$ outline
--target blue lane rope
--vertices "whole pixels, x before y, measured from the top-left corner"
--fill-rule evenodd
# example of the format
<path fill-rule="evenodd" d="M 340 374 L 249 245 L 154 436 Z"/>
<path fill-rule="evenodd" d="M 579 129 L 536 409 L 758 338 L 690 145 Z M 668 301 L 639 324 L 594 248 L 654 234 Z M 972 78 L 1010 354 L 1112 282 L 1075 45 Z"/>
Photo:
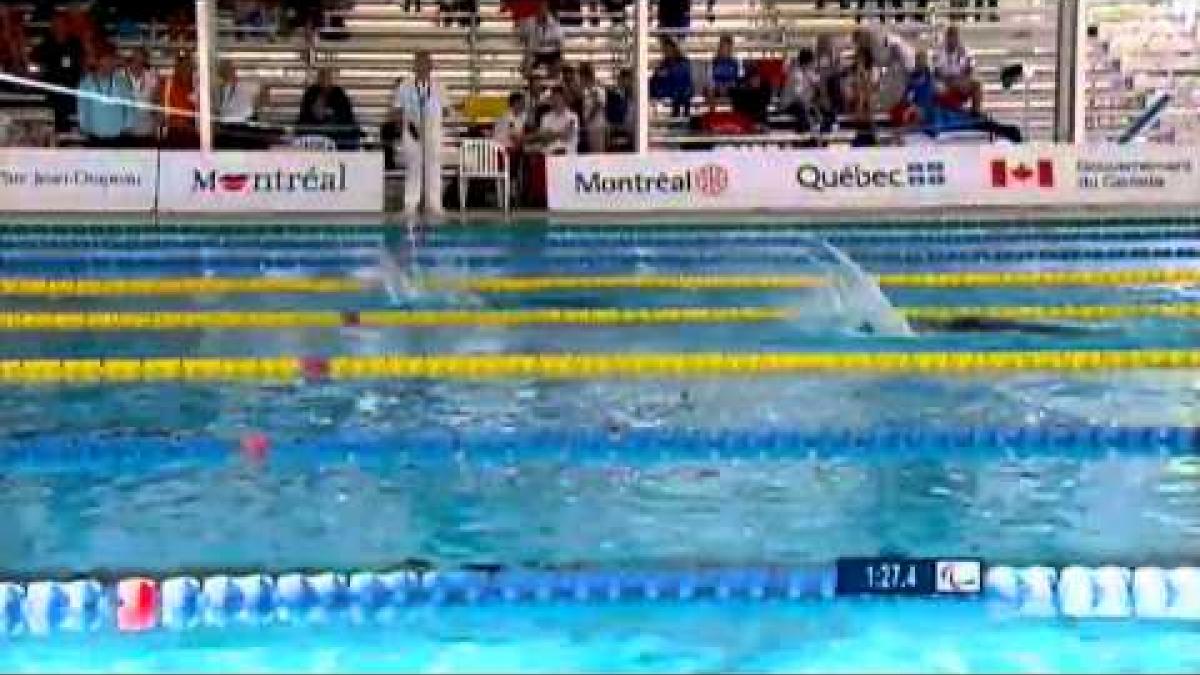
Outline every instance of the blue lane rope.
<path fill-rule="evenodd" d="M 620 602 L 827 601 L 835 597 L 837 566 L 801 567 L 754 566 L 689 569 L 561 569 L 478 566 L 444 570 L 413 567 L 384 572 L 255 574 L 120 579 L 114 583 L 91 579 L 18 583 L 0 581 L 0 634 L 10 636 L 117 631 L 183 630 L 206 627 L 321 624 L 337 620 L 385 622 L 407 608 L 545 603 L 596 604 Z M 1015 616 L 1200 621 L 1200 567 L 1016 567 L 986 566 L 979 595 L 966 596 L 994 610 Z"/>
<path fill-rule="evenodd" d="M 383 252 L 380 248 L 346 248 L 316 251 L 235 249 L 171 249 L 156 251 L 121 251 L 97 249 L 78 249 L 67 251 L 0 250 L 0 266 L 14 268 L 144 265 L 165 266 L 202 264 L 226 266 L 235 265 L 282 264 L 318 267 L 372 264 L 378 262 Z M 872 264 L 909 264 L 1071 262 L 1142 260 L 1179 260 L 1200 258 L 1200 246 L 1181 245 L 1138 248 L 1005 250 L 989 249 L 965 250 L 849 251 L 856 262 Z M 726 264 L 800 264 L 813 262 L 812 253 L 804 251 L 768 251 L 752 252 L 721 250 L 681 253 L 616 251 L 567 254 L 551 250 L 532 252 L 534 266 L 596 271 L 627 269 L 630 265 L 649 264 L 685 268 Z M 528 267 L 528 258 L 517 252 L 456 252 L 436 253 L 424 251 L 404 258 L 419 265 L 452 265 L 468 269 L 520 266 Z"/>
<path fill-rule="evenodd" d="M 327 436 L 301 439 L 270 438 L 270 461 L 283 463 L 392 462 L 421 467 L 447 467 L 470 463 L 482 466 L 505 466 L 525 462 L 555 462 L 578 465 L 611 464 L 651 466 L 672 462 L 781 461 L 814 459 L 961 458 L 993 459 L 997 458 L 1064 457 L 1084 459 L 1112 456 L 1193 457 L 1200 455 L 1200 430 L 1193 427 L 1128 427 L 1096 426 L 932 428 L 895 426 L 853 430 L 673 430 L 669 429 L 457 432 L 428 430 L 382 435 L 369 432 L 341 432 Z M 208 436 L 183 437 L 143 436 L 40 435 L 33 437 L 0 441 L 0 471 L 29 473 L 187 465 L 209 466 L 241 458 L 239 441 Z"/>
<path fill-rule="evenodd" d="M 1191 225 L 1177 228 L 1011 228 L 1000 230 L 958 230 L 933 227 L 922 230 L 876 231 L 815 230 L 805 234 L 742 229 L 716 232 L 708 231 L 614 230 L 610 232 L 576 232 L 552 228 L 543 233 L 518 230 L 504 233 L 471 231 L 449 233 L 433 232 L 419 235 L 418 246 L 437 248 L 468 246 L 694 246 L 727 245 L 775 247 L 804 246 L 819 238 L 837 246 L 904 245 L 960 245 L 1140 242 L 1171 240 L 1189 241 L 1200 238 L 1200 228 Z M 374 232 L 340 232 L 333 230 L 319 234 L 305 232 L 263 233 L 243 232 L 241 228 L 230 228 L 227 232 L 216 233 L 160 232 L 62 232 L 55 230 L 15 234 L 0 232 L 0 247 L 33 249 L 62 248 L 113 249 L 222 247 L 231 245 L 307 249 L 350 244 L 365 245 L 378 244 L 386 239 L 383 227 Z"/>

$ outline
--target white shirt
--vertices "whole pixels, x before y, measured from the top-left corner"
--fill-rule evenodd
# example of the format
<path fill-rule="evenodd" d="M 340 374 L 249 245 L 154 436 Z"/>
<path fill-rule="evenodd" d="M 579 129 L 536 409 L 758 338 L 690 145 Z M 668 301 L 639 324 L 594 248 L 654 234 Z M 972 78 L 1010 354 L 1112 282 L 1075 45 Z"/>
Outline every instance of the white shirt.
<path fill-rule="evenodd" d="M 507 148 L 513 148 L 517 146 L 519 139 L 523 136 L 527 118 L 524 114 L 517 115 L 511 108 L 494 122 L 492 134 L 494 140 Z"/>
<path fill-rule="evenodd" d="M 217 93 L 217 114 L 220 121 L 224 123 L 244 123 L 250 121 L 256 113 L 256 107 L 260 89 L 257 84 L 245 82 L 239 79 L 232 84 L 225 84 L 220 86 Z"/>
<path fill-rule="evenodd" d="M 130 71 L 126 70 L 125 74 L 129 82 L 133 100 L 145 104 L 154 105 L 158 103 L 157 94 L 160 82 L 158 74 L 150 69 L 143 69 L 142 73 L 136 76 Z M 136 135 L 145 136 L 154 134 L 158 125 L 157 115 L 154 111 L 146 108 L 132 108 L 131 115 L 130 131 Z"/>
<path fill-rule="evenodd" d="M 583 115 L 583 123 L 587 126 L 592 128 L 605 126 L 605 90 L 597 84 L 584 89 L 582 109 Z"/>
<path fill-rule="evenodd" d="M 936 50 L 933 60 L 934 71 L 937 76 L 943 78 L 959 78 L 967 75 L 973 68 L 973 57 L 961 43 L 956 50 L 948 50 L 944 47 Z"/>
<path fill-rule="evenodd" d="M 821 82 L 821 75 L 815 67 L 802 68 L 798 67 L 792 67 L 789 72 L 784 92 L 782 97 L 787 104 L 797 102 L 809 105 L 813 104 L 816 99 Z"/>
<path fill-rule="evenodd" d="M 563 48 L 564 36 L 563 29 L 553 17 L 548 17 L 544 25 L 540 21 L 535 23 L 531 31 L 531 43 L 533 52 L 539 54 L 551 54 L 561 52 Z"/>
<path fill-rule="evenodd" d="M 564 153 L 569 154 L 575 154 L 579 144 L 579 120 L 574 112 L 568 109 L 561 112 L 554 110 L 550 110 L 543 114 L 539 130 L 561 135 L 565 134 L 565 140 L 557 139 L 546 146 L 546 152 L 550 154 Z"/>
<path fill-rule="evenodd" d="M 393 98 L 393 107 L 402 110 L 405 118 L 405 124 L 411 124 L 421 129 L 422 119 L 427 127 L 441 122 L 446 99 L 445 89 L 436 75 L 431 75 L 429 81 L 420 82 L 414 81 L 401 83 L 396 89 Z"/>

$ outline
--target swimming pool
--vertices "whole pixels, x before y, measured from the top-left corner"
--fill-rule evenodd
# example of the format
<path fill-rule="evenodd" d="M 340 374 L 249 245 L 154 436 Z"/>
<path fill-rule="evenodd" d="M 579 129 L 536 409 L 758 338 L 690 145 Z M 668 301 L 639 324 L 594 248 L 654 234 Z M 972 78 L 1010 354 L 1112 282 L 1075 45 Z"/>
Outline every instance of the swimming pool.
<path fill-rule="evenodd" d="M 271 576 L 267 606 L 252 617 L 126 636 L 98 606 L 100 630 L 82 635 L 59 625 L 33 636 L 30 600 L 9 604 L 0 670 L 328 670 L 843 671 L 876 670 L 1196 671 L 1193 575 L 1171 577 L 1173 616 L 1147 620 L 1147 602 L 1130 576 L 1122 618 L 1058 618 L 1073 601 L 1061 588 L 1041 615 L 1021 598 L 837 599 L 819 585 L 795 594 L 781 578 L 826 579 L 835 560 L 853 555 L 980 559 L 999 566 L 1189 568 L 1200 559 L 1196 371 L 1187 360 L 1195 346 L 1200 224 L 1180 220 L 1011 227 L 998 224 L 837 228 L 716 226 L 452 228 L 420 234 L 378 227 L 194 226 L 0 229 L 1 378 L 0 507 L 10 520 L 0 543 L 0 577 L 27 584 L 49 579 L 195 578 Z M 329 617 L 285 620 L 281 575 L 413 570 L 467 571 L 474 595 L 393 602 L 366 617 L 343 577 Z M 524 595 L 476 567 L 526 570 Z M 129 359 L 184 359 L 193 365 L 129 371 Z M 266 359 L 296 356 L 283 377 L 267 377 Z M 892 360 L 915 352 L 932 354 L 921 368 Z M 380 364 L 368 358 L 381 354 L 419 357 Z M 1069 369 L 1036 367 L 1049 354 Z M 1010 354 L 1011 366 L 996 370 L 994 354 Z M 508 354 L 533 355 L 513 371 Z M 587 355 L 556 366 L 550 355 Z M 222 358 L 261 359 L 228 368 Z"/>

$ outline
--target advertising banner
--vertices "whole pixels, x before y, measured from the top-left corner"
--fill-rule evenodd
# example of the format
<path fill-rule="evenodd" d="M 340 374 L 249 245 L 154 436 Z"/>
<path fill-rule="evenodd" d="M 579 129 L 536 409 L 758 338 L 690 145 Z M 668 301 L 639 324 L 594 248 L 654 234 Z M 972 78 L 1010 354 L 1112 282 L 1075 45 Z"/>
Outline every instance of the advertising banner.
<path fill-rule="evenodd" d="M 632 155 L 589 155 L 551 158 L 548 167 L 549 208 L 566 211 L 792 210 L 840 210 L 926 207 L 1124 204 L 1183 204 L 1200 202 L 1200 181 L 1192 148 L 1131 146 L 1065 146 L 1062 145 L 928 146 L 872 149 L 764 150 L 654 153 L 642 158 Z"/>
<path fill-rule="evenodd" d="M 281 152 L 219 152 L 208 154 L 196 152 L 163 152 L 160 182 L 159 208 L 164 212 L 201 213 L 276 212 L 285 213 L 316 212 L 381 212 L 384 206 L 382 153 L 355 152 L 339 153 L 285 151 Z"/>
<path fill-rule="evenodd" d="M 34 149 L 0 149 L 0 212 L 57 213 L 108 211 L 124 213 L 152 211 L 154 207 L 157 170 L 156 153 L 136 150 Z"/>

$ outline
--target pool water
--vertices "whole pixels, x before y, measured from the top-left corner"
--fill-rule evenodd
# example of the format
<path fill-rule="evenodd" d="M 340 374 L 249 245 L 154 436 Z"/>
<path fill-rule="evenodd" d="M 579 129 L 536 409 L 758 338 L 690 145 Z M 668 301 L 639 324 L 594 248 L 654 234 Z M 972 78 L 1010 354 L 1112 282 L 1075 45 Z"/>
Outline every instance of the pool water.
<path fill-rule="evenodd" d="M 847 555 L 971 556 L 1008 564 L 1193 565 L 1200 559 L 1200 463 L 1187 455 L 1062 446 L 1031 457 L 1001 446 L 953 456 L 934 450 L 900 458 L 883 452 L 794 453 L 751 460 L 695 452 L 671 461 L 622 449 L 583 464 L 517 448 L 504 458 L 470 453 L 470 438 L 676 430 L 712 432 L 1001 427 L 1074 428 L 1083 425 L 1194 427 L 1200 418 L 1200 377 L 1191 371 L 905 375 L 860 374 L 650 380 L 313 382 L 276 385 L 203 383 L 26 387 L 0 390 L 0 509 L 7 517 L 0 541 L 0 578 L 25 579 L 228 570 L 385 569 L 415 558 L 446 566 L 478 562 L 596 566 L 825 564 Z M 879 313 L 859 286 L 793 291 L 586 290 L 509 294 L 422 291 L 422 280 L 534 275 L 831 274 L 816 244 L 802 229 L 706 228 L 691 232 L 675 228 L 460 230 L 413 237 L 365 229 L 338 234 L 60 236 L 47 243 L 35 235 L 7 236 L 0 276 L 356 276 L 374 285 L 358 294 L 0 299 L 4 311 L 144 311 L 588 307 L 786 307 L 795 311 L 788 321 L 707 325 L 470 327 L 0 333 L 0 358 L 588 352 L 985 350 L 990 349 L 1193 348 L 1197 337 L 1194 320 L 1138 319 L 1061 324 L 1062 331 L 949 331 L 918 324 L 915 336 L 865 334 L 858 328 Z M 1 638 L 0 671 L 408 671 L 965 672 L 1196 672 L 1197 624 L 1019 619 L 976 602 L 731 602 L 410 609 L 385 624 L 207 629 L 178 633 Z M 1186 224 L 1140 237 L 1128 224 L 1074 231 L 964 230 L 949 244 L 934 233 L 862 230 L 843 235 L 842 251 L 871 272 L 1195 268 L 1187 247 L 1198 229 Z M 1200 289 L 1191 283 L 1115 287 L 882 289 L 894 307 L 1187 303 Z M 31 461 L 29 449 L 166 438 L 177 444 L 222 443 L 230 452 L 201 462 L 182 455 L 106 462 Z M 461 455 L 437 465 L 406 462 L 403 450 L 413 437 L 434 432 L 465 439 Z M 238 449 L 248 434 L 262 434 L 278 451 L 250 462 Z M 305 443 L 336 451 L 289 457 L 285 449 Z M 855 279 L 856 270 L 835 269 L 839 280 Z"/>

